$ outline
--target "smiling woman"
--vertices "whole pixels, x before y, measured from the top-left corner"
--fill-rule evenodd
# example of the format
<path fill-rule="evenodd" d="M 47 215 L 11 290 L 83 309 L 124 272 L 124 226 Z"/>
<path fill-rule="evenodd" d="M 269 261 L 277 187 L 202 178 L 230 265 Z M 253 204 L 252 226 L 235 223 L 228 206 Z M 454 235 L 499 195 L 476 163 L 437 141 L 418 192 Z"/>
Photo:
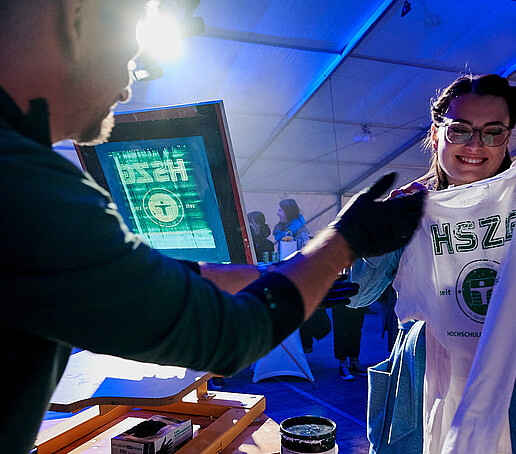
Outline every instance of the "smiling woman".
<path fill-rule="evenodd" d="M 423 188 L 430 191 L 426 207 L 424 220 L 414 240 L 405 248 L 378 258 L 358 260 L 353 267 L 353 280 L 360 285 L 360 293 L 352 298 L 351 307 L 362 307 L 374 302 L 391 282 L 399 294 L 395 310 L 400 321 L 421 320 L 426 324 L 422 355 L 402 350 L 416 330 L 402 330 L 394 350 L 397 356 L 370 369 L 369 407 L 371 452 L 440 453 L 451 428 L 475 354 L 501 259 L 485 258 L 507 245 L 512 235 L 514 210 L 508 190 L 488 203 L 479 203 L 488 199 L 484 190 L 489 184 L 470 187 L 471 183 L 490 178 L 510 169 L 511 163 L 507 142 L 516 122 L 516 87 L 510 87 L 508 80 L 497 75 L 461 76 L 439 94 L 431 104 L 432 125 L 425 144 L 433 153 L 430 170 L 416 181 L 391 193 L 391 197 L 401 197 Z M 378 386 L 382 365 L 403 355 L 406 369 L 397 377 L 412 376 L 412 384 L 399 394 L 401 399 L 388 400 Z M 511 452 L 507 432 L 500 440 L 490 438 L 491 434 L 483 433 L 484 438 L 492 445 L 493 453 Z M 404 433 L 401 443 L 389 441 L 389 447 L 384 442 L 382 424 L 391 428 L 384 433 Z M 452 208 L 435 202 L 458 193 L 463 194 L 457 206 Z M 463 301 L 472 294 L 470 304 L 483 312 L 468 319 Z M 407 405 L 403 415 L 387 420 L 393 409 L 390 405 Z M 478 413 L 481 418 L 496 422 L 497 412 L 491 410 Z M 455 277 L 458 283 L 467 273 L 470 287 L 455 289 Z M 507 429 L 507 409 L 501 415 L 503 426 Z M 455 452 L 484 453 L 483 448 Z M 501 393 L 505 405 L 509 407 L 510 396 Z M 514 412 L 510 412 L 512 425 L 516 428 Z M 471 213 L 478 208 L 477 218 Z M 509 188 L 511 181 L 503 180 Z M 457 312 L 457 302 L 462 309 Z M 471 212 L 463 211 L 471 206 Z"/>
<path fill-rule="evenodd" d="M 465 76 L 455 80 L 433 103 L 431 112 L 433 124 L 426 143 L 434 152 L 430 170 L 419 182 L 436 189 L 444 189 L 451 184 L 458 185 L 469 183 L 490 177 L 510 167 L 511 163 L 507 142 L 516 121 L 515 93 L 516 89 L 510 86 L 507 80 L 496 75 L 477 76 Z"/>
<path fill-rule="evenodd" d="M 510 134 L 510 130 L 508 126 L 510 116 L 508 106 L 504 98 L 491 95 L 481 95 L 470 93 L 453 99 L 442 123 L 434 123 L 432 130 L 432 144 L 437 153 L 439 163 L 447 179 L 449 184 L 458 185 L 469 183 L 493 176 L 501 166 L 506 152 L 506 141 Z"/>

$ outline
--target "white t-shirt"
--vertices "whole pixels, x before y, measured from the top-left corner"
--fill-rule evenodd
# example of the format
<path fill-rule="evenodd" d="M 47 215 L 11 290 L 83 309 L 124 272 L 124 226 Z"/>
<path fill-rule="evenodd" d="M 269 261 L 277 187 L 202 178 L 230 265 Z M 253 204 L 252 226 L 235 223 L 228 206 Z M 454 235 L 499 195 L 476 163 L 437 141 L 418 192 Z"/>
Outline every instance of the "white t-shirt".
<path fill-rule="evenodd" d="M 424 454 L 456 453 L 511 453 L 508 425 L 508 409 L 516 374 L 516 354 L 511 354 L 516 345 L 516 338 L 511 334 L 510 346 L 502 352 L 496 347 L 496 334 L 515 332 L 516 321 L 516 297 L 506 289 L 515 287 L 516 263 L 515 241 L 511 241 L 516 223 L 516 168 L 512 168 L 497 176 L 471 184 L 441 191 L 429 191 L 421 224 L 402 256 L 394 287 L 398 292 L 396 312 L 401 321 L 416 319 L 426 321 L 426 363 L 424 405 Z M 479 342 L 484 352 L 483 363 L 477 363 L 468 380 Z M 455 416 L 467 382 L 470 389 L 481 390 L 474 395 L 468 390 L 468 399 L 461 404 L 461 412 Z M 492 325 L 488 336 L 480 337 L 485 323 Z M 491 410 L 490 403 L 485 404 L 486 399 L 497 399 L 499 406 Z M 486 451 L 476 442 L 477 438 L 491 447 Z M 503 367 L 507 376 L 499 376 Z M 506 315 L 500 320 L 500 310 Z M 496 435 L 486 431 L 488 426 Z"/>

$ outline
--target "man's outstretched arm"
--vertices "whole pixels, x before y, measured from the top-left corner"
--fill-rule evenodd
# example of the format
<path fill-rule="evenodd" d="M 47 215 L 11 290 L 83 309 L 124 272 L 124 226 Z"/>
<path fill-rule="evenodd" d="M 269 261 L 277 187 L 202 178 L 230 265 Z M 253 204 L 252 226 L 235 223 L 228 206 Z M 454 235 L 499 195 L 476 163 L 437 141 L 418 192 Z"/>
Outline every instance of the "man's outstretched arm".
<path fill-rule="evenodd" d="M 308 319 L 320 303 L 343 269 L 351 266 L 357 257 L 377 256 L 400 248 L 408 243 L 417 227 L 423 211 L 424 191 L 406 197 L 375 202 L 394 182 L 395 174 L 388 174 L 382 178 L 372 187 L 353 198 L 341 211 L 333 223 L 318 234 L 298 253 L 290 259 L 282 262 L 279 266 L 271 265 L 270 270 L 284 275 L 296 286 L 303 300 L 305 313 L 304 318 Z M 256 267 L 248 265 L 224 265 L 200 264 L 201 275 L 211 280 L 221 289 L 235 293 L 259 277 L 259 273 Z"/>

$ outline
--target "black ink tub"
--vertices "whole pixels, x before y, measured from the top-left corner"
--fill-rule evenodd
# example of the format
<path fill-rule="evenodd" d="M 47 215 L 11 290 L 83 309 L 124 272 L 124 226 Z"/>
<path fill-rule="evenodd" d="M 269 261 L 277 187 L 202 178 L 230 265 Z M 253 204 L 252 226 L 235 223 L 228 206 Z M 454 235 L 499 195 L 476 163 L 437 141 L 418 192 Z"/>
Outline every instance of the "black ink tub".
<path fill-rule="evenodd" d="M 308 453 L 333 454 L 337 452 L 336 443 L 336 422 L 324 417 L 307 415 L 289 418 L 282 421 L 280 425 L 281 445 L 281 454 L 303 454 Z"/>

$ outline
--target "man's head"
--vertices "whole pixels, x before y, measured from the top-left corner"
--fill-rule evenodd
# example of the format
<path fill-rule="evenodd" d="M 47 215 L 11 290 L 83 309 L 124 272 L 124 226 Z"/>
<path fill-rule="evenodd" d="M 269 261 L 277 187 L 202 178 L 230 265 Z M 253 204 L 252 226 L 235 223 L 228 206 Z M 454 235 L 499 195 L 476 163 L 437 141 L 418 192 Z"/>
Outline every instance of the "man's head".
<path fill-rule="evenodd" d="M 8 44 L 0 52 L 1 59 L 9 59 L 9 63 L 0 71 L 1 83 L 23 110 L 27 109 L 29 100 L 41 97 L 46 98 L 49 106 L 52 141 L 71 139 L 80 143 L 92 143 L 106 140 L 112 128 L 112 107 L 118 102 L 126 102 L 130 97 L 130 78 L 127 64 L 139 52 L 135 31 L 137 22 L 144 17 L 147 0 L 5 0 L 10 18 L 0 23 L 4 30 L 0 34 L 1 41 Z"/>

